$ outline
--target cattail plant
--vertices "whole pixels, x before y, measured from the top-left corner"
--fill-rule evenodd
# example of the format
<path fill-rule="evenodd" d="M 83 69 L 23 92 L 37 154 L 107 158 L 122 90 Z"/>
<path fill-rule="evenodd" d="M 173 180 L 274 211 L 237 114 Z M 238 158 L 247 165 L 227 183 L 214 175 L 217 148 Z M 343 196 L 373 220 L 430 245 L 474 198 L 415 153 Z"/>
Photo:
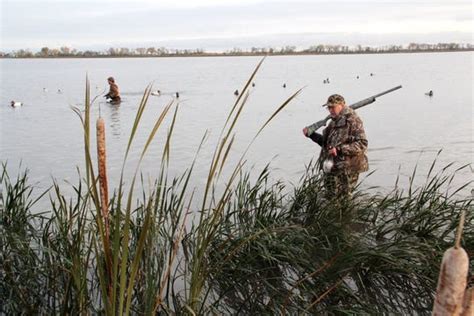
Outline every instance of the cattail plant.
<path fill-rule="evenodd" d="M 107 162 L 106 164 L 106 146 L 105 127 L 105 123 L 103 117 L 99 117 L 96 124 L 97 134 L 97 148 L 98 170 L 99 181 L 100 187 L 101 209 L 102 215 L 104 220 L 105 228 L 106 239 L 109 240 L 110 232 L 109 222 L 108 205 L 109 198 L 108 195 Z"/>
<path fill-rule="evenodd" d="M 463 307 L 464 294 L 466 289 L 468 269 L 469 269 L 469 259 L 465 250 L 461 247 L 460 243 L 464 222 L 465 215 L 463 210 L 457 232 L 455 246 L 450 248 L 444 253 L 441 265 L 433 311 L 433 316 L 456 315 L 461 315 Z"/>

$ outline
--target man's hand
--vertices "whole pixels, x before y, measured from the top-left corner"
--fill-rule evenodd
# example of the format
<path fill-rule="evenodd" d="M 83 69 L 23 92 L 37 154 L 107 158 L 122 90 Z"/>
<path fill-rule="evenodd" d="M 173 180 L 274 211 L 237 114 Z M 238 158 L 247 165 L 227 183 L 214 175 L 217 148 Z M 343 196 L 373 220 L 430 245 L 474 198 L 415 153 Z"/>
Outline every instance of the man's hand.
<path fill-rule="evenodd" d="M 308 130 L 306 126 L 305 129 L 304 127 L 302 131 L 304 135 L 304 136 L 309 137 L 308 132 Z"/>
<path fill-rule="evenodd" d="M 329 155 L 333 156 L 334 157 L 338 156 L 337 155 L 337 149 L 334 147 L 330 147 L 328 150 Z"/>

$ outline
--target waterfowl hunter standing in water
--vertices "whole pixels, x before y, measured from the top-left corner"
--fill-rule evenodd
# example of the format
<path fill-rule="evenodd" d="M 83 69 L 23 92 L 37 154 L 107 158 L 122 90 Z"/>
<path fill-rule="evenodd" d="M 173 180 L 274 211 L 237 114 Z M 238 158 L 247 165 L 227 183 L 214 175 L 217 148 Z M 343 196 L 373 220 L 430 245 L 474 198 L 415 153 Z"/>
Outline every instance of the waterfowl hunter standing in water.
<path fill-rule="evenodd" d="M 359 174 L 368 170 L 368 162 L 366 154 L 368 143 L 362 122 L 356 112 L 345 104 L 344 98 L 341 95 L 335 94 L 329 97 L 325 105 L 330 113 L 331 121 L 321 134 L 314 132 L 308 135 L 308 129 L 304 127 L 303 132 L 305 136 L 310 138 L 319 145 L 321 146 L 321 150 L 318 162 L 324 174 L 324 183 L 327 196 L 330 198 L 346 196 L 350 196 L 358 181 Z"/>
<path fill-rule="evenodd" d="M 110 102 L 114 104 L 118 104 L 121 101 L 119 89 L 113 77 L 110 77 L 106 80 L 108 80 L 109 87 L 110 85 L 109 92 L 104 96 L 109 99 L 110 99 Z"/>

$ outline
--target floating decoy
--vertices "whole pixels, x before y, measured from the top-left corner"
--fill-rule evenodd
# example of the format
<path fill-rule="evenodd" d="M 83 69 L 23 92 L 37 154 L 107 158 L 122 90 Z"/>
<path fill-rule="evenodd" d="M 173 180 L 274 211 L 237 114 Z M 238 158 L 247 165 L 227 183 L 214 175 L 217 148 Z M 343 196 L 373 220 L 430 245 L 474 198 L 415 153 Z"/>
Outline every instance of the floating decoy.
<path fill-rule="evenodd" d="M 43 92 L 47 92 L 49 91 L 45 88 L 43 88 Z"/>
<path fill-rule="evenodd" d="M 286 83 L 284 83 L 283 86 L 283 88 L 286 88 Z"/>
<path fill-rule="evenodd" d="M 179 92 L 175 92 L 177 93 L 175 94 L 176 98 L 179 98 Z"/>
<path fill-rule="evenodd" d="M 431 90 L 428 92 L 424 94 L 431 97 L 433 96 L 433 91 Z"/>
<path fill-rule="evenodd" d="M 359 76 L 355 77 L 358 79 L 359 79 Z"/>
<path fill-rule="evenodd" d="M 57 92 L 59 94 L 63 93 L 62 92 L 61 89 L 58 89 Z"/>
<path fill-rule="evenodd" d="M 239 91 L 237 90 L 235 90 L 234 93 L 235 96 L 238 96 L 239 95 Z"/>
<path fill-rule="evenodd" d="M 14 101 L 12 100 L 10 104 L 12 108 L 13 107 L 20 107 L 24 104 L 23 103 L 18 101 Z"/>
<path fill-rule="evenodd" d="M 373 76 L 375 74 L 371 73 L 370 72 L 370 76 Z"/>
<path fill-rule="evenodd" d="M 157 90 L 150 93 L 152 94 L 150 95 L 159 96 L 161 95 L 161 91 L 160 90 Z"/>
<path fill-rule="evenodd" d="M 252 83 L 252 87 L 255 87 L 255 83 L 253 81 Z"/>

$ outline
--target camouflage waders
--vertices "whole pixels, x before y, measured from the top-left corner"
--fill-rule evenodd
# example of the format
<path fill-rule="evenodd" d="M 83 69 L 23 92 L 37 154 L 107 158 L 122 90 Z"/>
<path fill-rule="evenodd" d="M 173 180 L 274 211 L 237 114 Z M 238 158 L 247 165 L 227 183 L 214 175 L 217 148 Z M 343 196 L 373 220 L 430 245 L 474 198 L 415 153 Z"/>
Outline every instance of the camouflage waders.
<path fill-rule="evenodd" d="M 359 173 L 355 172 L 332 172 L 324 175 L 324 184 L 327 198 L 346 197 L 350 197 L 353 191 L 357 184 Z"/>

